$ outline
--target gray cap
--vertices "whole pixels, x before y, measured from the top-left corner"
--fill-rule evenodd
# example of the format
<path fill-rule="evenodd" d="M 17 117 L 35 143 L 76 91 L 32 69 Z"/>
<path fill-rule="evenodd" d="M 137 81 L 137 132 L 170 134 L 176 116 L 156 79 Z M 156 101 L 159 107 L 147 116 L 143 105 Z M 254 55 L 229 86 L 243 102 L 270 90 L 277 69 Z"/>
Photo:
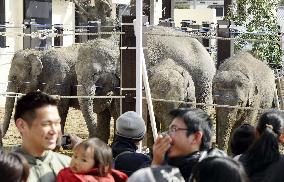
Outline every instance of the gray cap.
<path fill-rule="evenodd" d="M 142 117 L 137 114 L 137 113 L 133 111 L 129 111 L 124 113 L 116 120 L 116 134 L 119 136 L 127 138 L 140 140 L 143 139 L 144 136 L 146 131 L 146 126 L 144 121 Z"/>

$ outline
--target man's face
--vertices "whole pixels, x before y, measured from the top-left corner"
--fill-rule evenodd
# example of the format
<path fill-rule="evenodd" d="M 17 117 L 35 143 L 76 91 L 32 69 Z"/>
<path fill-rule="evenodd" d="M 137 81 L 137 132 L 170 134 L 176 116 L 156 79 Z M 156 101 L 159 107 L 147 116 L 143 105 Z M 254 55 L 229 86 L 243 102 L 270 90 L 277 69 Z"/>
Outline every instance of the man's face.
<path fill-rule="evenodd" d="M 192 153 L 196 151 L 196 147 L 194 144 L 195 139 L 195 135 L 193 134 L 189 134 L 191 135 L 187 136 L 187 127 L 184 122 L 182 118 L 178 117 L 176 119 L 175 117 L 170 126 L 170 128 L 174 128 L 177 130 L 174 132 L 170 132 L 170 136 L 172 139 L 172 141 L 170 149 L 168 151 L 168 157 L 174 157 L 185 156 Z"/>
<path fill-rule="evenodd" d="M 52 105 L 48 105 L 39 108 L 35 110 L 35 117 L 30 127 L 26 122 L 24 122 L 25 128 L 24 126 L 22 132 L 23 142 L 28 143 L 28 146 L 33 146 L 34 150 L 40 152 L 46 150 L 51 150 L 55 149 L 58 136 L 61 135 L 61 129 L 60 122 L 61 120 L 58 111 L 57 107 Z"/>

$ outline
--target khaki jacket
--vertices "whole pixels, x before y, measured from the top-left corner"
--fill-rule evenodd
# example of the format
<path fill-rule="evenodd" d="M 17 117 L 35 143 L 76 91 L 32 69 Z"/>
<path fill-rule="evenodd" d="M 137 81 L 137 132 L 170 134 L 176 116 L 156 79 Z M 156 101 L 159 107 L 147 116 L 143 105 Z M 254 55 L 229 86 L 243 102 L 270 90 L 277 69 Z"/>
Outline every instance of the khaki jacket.
<path fill-rule="evenodd" d="M 27 160 L 30 166 L 29 176 L 27 182 L 54 182 L 56 181 L 56 177 L 60 170 L 64 168 L 64 167 L 68 167 L 71 159 L 67 156 L 51 151 L 46 151 L 46 154 L 42 157 L 34 157 L 28 154 L 20 147 L 19 147 L 15 149 L 15 152 L 17 152 L 23 155 Z"/>

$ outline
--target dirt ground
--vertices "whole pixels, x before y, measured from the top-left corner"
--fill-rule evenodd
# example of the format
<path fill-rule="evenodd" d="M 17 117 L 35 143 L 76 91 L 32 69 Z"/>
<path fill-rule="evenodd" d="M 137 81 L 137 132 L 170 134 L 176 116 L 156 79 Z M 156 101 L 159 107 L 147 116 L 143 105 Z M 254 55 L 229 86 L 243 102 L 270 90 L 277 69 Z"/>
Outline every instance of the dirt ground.
<path fill-rule="evenodd" d="M 69 111 L 65 128 L 65 133 L 68 133 L 75 134 L 82 138 L 87 138 L 88 136 L 88 131 L 82 114 L 80 110 L 75 110 L 77 109 L 70 108 Z M 9 148 L 12 146 L 17 145 L 21 143 L 21 138 L 19 133 L 16 128 L 13 120 L 11 120 L 8 132 L 7 133 L 3 139 L 3 144 L 5 148 Z M 0 107 L 0 122 L 3 122 L 4 115 L 4 111 L 5 109 Z"/>

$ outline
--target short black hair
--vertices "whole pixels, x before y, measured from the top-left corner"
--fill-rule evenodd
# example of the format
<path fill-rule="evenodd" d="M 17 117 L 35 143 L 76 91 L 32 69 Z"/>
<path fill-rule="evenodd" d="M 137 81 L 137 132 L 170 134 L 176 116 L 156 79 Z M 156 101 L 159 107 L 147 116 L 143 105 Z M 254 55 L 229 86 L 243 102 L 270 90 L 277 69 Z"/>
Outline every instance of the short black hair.
<path fill-rule="evenodd" d="M 233 155 L 237 155 L 245 153 L 253 143 L 255 139 L 255 127 L 247 123 L 244 123 L 233 131 L 233 132 L 230 144 L 232 153 Z"/>
<path fill-rule="evenodd" d="M 20 118 L 24 119 L 29 125 L 33 124 L 30 122 L 36 117 L 35 114 L 35 110 L 38 108 L 49 105 L 57 106 L 59 100 L 43 92 L 39 91 L 32 91 L 23 96 L 19 99 L 18 100 L 16 104 L 14 117 L 15 123 L 17 119 Z"/>
<path fill-rule="evenodd" d="M 182 118 L 184 122 L 188 129 L 187 134 L 187 136 L 200 130 L 203 134 L 202 141 L 200 146 L 200 150 L 206 150 L 210 148 L 211 147 L 212 129 L 212 121 L 209 115 L 201 109 L 197 108 L 179 108 L 171 111 L 169 114 L 175 118 L 178 117 Z"/>
<path fill-rule="evenodd" d="M 226 157 L 208 157 L 203 160 L 195 166 L 195 169 L 192 175 L 193 175 L 192 180 L 191 178 L 190 182 L 194 181 L 199 182 L 229 182 L 227 181 L 234 182 L 247 182 L 249 181 L 244 168 L 243 167 L 240 163 L 230 158 Z"/>

